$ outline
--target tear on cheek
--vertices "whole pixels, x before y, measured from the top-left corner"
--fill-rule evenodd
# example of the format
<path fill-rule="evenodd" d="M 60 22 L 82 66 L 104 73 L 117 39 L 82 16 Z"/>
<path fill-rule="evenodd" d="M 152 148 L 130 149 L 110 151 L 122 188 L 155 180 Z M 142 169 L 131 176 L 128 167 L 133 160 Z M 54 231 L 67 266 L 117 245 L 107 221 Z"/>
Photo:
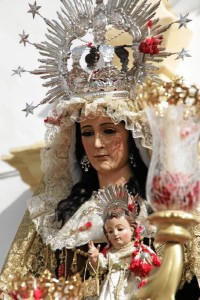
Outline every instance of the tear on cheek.
<path fill-rule="evenodd" d="M 122 143 L 122 141 L 120 137 L 118 137 L 114 139 L 114 146 L 117 148 L 119 148 Z"/>
<path fill-rule="evenodd" d="M 121 138 L 120 140 L 116 139 L 118 140 L 113 142 L 115 143 L 112 143 L 111 147 L 109 148 L 113 150 L 111 151 L 115 151 L 120 152 L 124 151 L 123 148 L 123 146 L 121 142 Z"/>

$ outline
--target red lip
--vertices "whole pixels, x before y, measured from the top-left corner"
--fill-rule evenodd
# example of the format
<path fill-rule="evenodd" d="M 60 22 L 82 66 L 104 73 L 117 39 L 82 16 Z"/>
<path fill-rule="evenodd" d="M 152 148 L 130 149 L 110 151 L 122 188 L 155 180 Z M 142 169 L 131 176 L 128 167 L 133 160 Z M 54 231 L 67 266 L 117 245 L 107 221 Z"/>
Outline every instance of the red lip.
<path fill-rule="evenodd" d="M 93 157 L 98 158 L 107 157 L 109 155 L 96 155 Z"/>

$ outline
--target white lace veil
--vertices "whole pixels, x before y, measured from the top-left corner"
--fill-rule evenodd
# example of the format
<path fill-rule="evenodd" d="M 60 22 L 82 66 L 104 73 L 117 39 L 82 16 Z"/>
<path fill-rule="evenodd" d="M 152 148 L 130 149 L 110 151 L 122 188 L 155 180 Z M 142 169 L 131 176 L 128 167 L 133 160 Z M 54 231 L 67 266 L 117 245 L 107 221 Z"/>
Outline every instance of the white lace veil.
<path fill-rule="evenodd" d="M 149 151 L 151 147 L 151 137 L 150 130 L 146 115 L 143 110 L 137 111 L 132 100 L 128 98 L 116 99 L 107 97 L 94 99 L 85 99 L 76 97 L 71 99 L 71 101 L 59 101 L 55 107 L 50 111 L 47 119 L 46 146 L 41 152 L 42 170 L 44 174 L 45 188 L 44 192 L 35 196 L 28 200 L 28 207 L 31 218 L 35 224 L 38 232 L 42 237 L 46 244 L 52 244 L 52 240 L 58 234 L 58 229 L 55 224 L 55 209 L 59 201 L 69 195 L 72 185 L 79 181 L 81 174 L 79 166 L 75 156 L 75 122 L 80 122 L 80 114 L 82 118 L 92 113 L 95 116 L 101 114 L 110 117 L 117 124 L 122 121 L 124 121 L 126 129 L 131 131 L 142 158 L 147 166 L 150 160 Z"/>

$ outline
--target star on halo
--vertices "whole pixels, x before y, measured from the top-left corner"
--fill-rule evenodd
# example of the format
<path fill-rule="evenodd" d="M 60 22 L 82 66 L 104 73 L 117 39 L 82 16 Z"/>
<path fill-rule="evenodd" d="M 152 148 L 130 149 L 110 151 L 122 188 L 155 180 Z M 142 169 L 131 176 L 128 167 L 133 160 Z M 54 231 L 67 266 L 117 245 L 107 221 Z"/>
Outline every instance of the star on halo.
<path fill-rule="evenodd" d="M 21 111 L 25 111 L 26 113 L 26 118 L 30 113 L 33 114 L 33 111 L 36 106 L 32 106 L 33 102 L 30 104 L 26 103 L 26 108 Z"/>
<path fill-rule="evenodd" d="M 23 29 L 23 33 L 21 34 L 19 34 L 21 38 L 20 42 L 18 43 L 23 43 L 25 47 L 27 42 L 28 42 L 28 38 L 29 34 L 26 34 L 24 30 Z"/>
<path fill-rule="evenodd" d="M 11 75 L 19 75 L 21 78 L 21 73 L 26 72 L 27 72 L 25 69 L 19 66 L 16 70 L 12 70 L 14 73 Z"/>
<path fill-rule="evenodd" d="M 176 59 L 180 59 L 184 60 L 185 57 L 191 57 L 191 55 L 187 53 L 189 52 L 183 48 L 182 48 L 181 52 L 176 53 L 178 54 L 178 55 Z"/>
<path fill-rule="evenodd" d="M 33 18 L 34 20 L 35 15 L 38 14 L 39 14 L 38 11 L 41 7 L 42 6 L 37 6 L 36 0 L 35 3 L 33 5 L 29 4 L 30 8 L 30 11 L 29 9 L 28 13 L 32 13 Z"/>
<path fill-rule="evenodd" d="M 177 21 L 175 22 L 181 24 L 179 25 L 179 29 L 184 26 L 186 29 L 186 24 L 191 21 L 193 20 L 187 18 L 189 14 L 188 12 L 184 17 L 181 13 L 180 15 L 180 19 Z"/>

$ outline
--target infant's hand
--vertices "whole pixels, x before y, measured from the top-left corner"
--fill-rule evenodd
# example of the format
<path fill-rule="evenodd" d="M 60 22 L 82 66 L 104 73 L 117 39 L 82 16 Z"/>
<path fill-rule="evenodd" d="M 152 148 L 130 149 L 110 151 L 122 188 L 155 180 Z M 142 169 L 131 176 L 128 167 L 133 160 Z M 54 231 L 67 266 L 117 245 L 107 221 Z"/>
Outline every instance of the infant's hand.
<path fill-rule="evenodd" d="M 99 244 L 96 248 L 94 245 L 93 241 L 90 241 L 88 244 L 88 252 L 89 260 L 94 267 L 97 263 L 99 253 L 100 247 L 100 246 Z"/>
<path fill-rule="evenodd" d="M 94 245 L 93 241 L 90 241 L 88 244 L 88 248 L 89 248 L 88 252 L 88 256 L 91 257 L 98 257 L 100 248 L 100 246 L 99 244 L 96 248 Z"/>

